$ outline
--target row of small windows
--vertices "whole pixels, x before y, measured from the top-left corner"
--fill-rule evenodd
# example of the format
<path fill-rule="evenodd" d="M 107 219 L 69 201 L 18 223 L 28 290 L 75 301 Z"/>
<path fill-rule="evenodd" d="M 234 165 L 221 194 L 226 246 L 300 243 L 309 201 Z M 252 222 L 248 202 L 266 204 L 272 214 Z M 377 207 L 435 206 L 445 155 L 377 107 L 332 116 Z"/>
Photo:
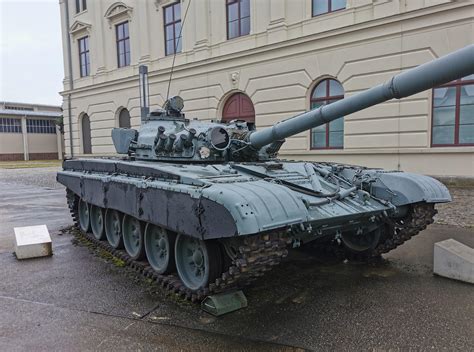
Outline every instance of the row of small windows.
<path fill-rule="evenodd" d="M 0 118 L 0 132 L 7 133 L 22 133 L 21 119 L 9 118 Z"/>
<path fill-rule="evenodd" d="M 5 105 L 5 109 L 8 110 L 26 111 L 34 111 L 34 108 L 30 107 L 13 106 Z"/>
<path fill-rule="evenodd" d="M 177 2 L 163 8 L 165 55 L 171 55 L 182 52 L 182 42 L 181 3 Z M 250 34 L 250 0 L 226 0 L 226 6 L 227 39 L 232 39 Z M 129 66 L 131 62 L 131 57 L 129 27 L 129 21 L 115 25 L 117 53 L 117 67 L 122 67 Z M 312 0 L 312 15 L 317 16 L 322 14 L 344 9 L 346 6 L 346 0 Z M 90 70 L 89 37 L 84 37 L 79 40 L 79 51 L 80 73 L 81 77 L 90 76 Z M 76 0 L 76 12 L 84 11 L 87 7 L 86 0 Z"/>
<path fill-rule="evenodd" d="M 49 134 L 56 134 L 56 126 L 53 120 L 35 119 L 27 119 L 27 131 L 28 133 Z"/>
<path fill-rule="evenodd" d="M 27 133 L 52 134 L 56 134 L 56 126 L 53 120 L 38 119 L 27 119 Z M 0 118 L 0 133 L 22 133 L 21 119 L 13 118 Z"/>

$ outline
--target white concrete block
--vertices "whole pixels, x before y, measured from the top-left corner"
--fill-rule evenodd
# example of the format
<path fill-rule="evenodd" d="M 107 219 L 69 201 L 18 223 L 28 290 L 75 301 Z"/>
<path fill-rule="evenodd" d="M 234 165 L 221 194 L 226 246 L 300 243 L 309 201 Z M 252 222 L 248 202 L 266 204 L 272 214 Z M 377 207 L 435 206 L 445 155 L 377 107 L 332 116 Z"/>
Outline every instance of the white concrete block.
<path fill-rule="evenodd" d="M 14 248 L 17 259 L 25 259 L 52 255 L 52 243 L 50 235 L 46 225 L 41 225 L 37 226 L 19 227 L 14 228 L 15 236 L 15 248 Z"/>
<path fill-rule="evenodd" d="M 474 283 L 474 249 L 452 239 L 447 240 L 435 243 L 434 248 L 434 266 L 433 270 L 435 274 L 446 277 L 471 283 Z"/>

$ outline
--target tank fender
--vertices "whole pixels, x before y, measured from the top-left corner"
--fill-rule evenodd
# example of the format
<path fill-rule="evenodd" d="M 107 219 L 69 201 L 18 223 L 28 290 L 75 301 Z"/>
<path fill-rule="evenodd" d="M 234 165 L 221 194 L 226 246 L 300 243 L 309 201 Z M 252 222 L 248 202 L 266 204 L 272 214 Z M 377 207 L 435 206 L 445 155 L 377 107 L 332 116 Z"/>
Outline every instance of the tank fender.
<path fill-rule="evenodd" d="M 435 203 L 451 202 L 451 196 L 446 186 L 437 180 L 431 177 L 412 173 L 398 172 L 391 172 L 375 171 L 373 175 L 376 180 L 372 185 L 372 193 L 375 197 L 390 201 L 394 205 L 399 206 L 407 204 L 420 202 Z"/>
<path fill-rule="evenodd" d="M 210 187 L 203 189 L 202 197 L 211 200 L 224 206 L 232 216 L 235 222 L 239 235 L 247 235 L 270 230 L 304 222 L 309 221 L 311 218 L 303 202 L 290 190 L 286 187 L 275 184 L 271 184 L 265 181 L 255 181 L 243 183 L 231 183 L 215 184 Z"/>

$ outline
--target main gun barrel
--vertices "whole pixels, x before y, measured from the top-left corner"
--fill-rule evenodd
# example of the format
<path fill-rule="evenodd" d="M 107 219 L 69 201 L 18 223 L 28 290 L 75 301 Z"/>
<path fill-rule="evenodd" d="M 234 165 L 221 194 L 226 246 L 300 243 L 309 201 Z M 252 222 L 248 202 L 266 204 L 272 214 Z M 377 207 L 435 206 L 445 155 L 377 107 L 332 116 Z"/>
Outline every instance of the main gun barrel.
<path fill-rule="evenodd" d="M 395 98 L 400 99 L 469 75 L 474 73 L 474 45 L 470 45 L 464 48 L 396 75 L 387 82 L 328 105 L 323 106 L 289 119 L 280 122 L 271 127 L 250 134 L 249 141 L 254 148 L 260 148 L 273 142 L 278 141 L 342 117 L 369 107 Z"/>

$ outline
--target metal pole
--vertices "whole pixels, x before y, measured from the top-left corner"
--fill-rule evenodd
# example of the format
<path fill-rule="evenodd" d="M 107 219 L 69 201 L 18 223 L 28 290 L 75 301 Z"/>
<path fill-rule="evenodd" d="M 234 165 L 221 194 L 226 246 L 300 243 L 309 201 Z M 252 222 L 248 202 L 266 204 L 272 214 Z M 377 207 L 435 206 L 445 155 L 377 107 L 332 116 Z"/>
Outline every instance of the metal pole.
<path fill-rule="evenodd" d="M 74 86 L 73 87 L 72 66 L 72 58 L 71 43 L 71 39 L 69 31 L 70 24 L 69 17 L 69 0 L 64 0 L 65 6 L 65 12 L 66 26 L 65 30 L 67 34 L 67 44 L 68 64 L 69 86 L 69 91 L 73 90 Z M 72 123 L 72 108 L 71 95 L 69 92 L 68 97 L 68 115 L 69 119 L 68 123 L 69 127 L 70 149 L 70 154 L 72 159 L 74 156 L 73 144 Z"/>
<path fill-rule="evenodd" d="M 144 65 L 139 65 L 139 86 L 140 98 L 141 116 L 141 120 L 144 121 L 149 113 L 149 91 L 148 72 L 148 68 Z"/>

